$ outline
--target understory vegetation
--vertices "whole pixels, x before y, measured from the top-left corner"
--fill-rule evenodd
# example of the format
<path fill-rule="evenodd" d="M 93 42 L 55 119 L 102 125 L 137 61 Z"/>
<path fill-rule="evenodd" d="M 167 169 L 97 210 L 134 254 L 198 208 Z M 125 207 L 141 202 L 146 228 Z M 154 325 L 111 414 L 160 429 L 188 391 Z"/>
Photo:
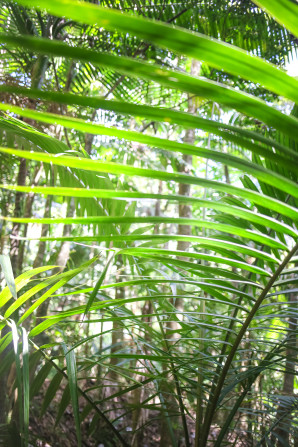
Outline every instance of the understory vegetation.
<path fill-rule="evenodd" d="M 0 267 L 0 446 L 69 447 L 75 446 L 186 447 L 298 447 L 297 351 L 298 217 L 298 4 L 296 0 L 84 0 L 2 0 L 0 14 Z"/>

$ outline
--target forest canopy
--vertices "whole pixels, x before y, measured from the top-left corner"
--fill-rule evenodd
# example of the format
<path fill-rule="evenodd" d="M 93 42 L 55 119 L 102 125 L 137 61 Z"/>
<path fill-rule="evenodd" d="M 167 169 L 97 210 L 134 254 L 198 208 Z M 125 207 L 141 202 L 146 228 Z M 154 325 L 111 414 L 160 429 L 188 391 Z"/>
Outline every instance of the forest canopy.
<path fill-rule="evenodd" d="M 296 447 L 298 443 L 297 351 L 298 217 L 298 4 L 296 0 L 83 0 L 2 0 L 0 15 L 0 365 L 0 445 L 14 447 L 107 446 L 146 447 Z"/>

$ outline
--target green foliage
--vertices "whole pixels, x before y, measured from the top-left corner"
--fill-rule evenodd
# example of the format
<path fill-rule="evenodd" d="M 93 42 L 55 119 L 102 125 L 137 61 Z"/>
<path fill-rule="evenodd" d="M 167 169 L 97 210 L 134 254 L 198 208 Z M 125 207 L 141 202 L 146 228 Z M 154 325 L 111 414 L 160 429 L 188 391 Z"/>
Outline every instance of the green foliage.
<path fill-rule="evenodd" d="M 208 117 L 193 115 L 178 107 L 174 110 L 161 106 L 150 91 L 150 105 L 127 102 L 135 83 L 119 102 L 94 95 L 80 95 L 77 88 L 52 91 L 49 81 L 40 91 L 35 70 L 30 88 L 5 84 L 0 87 L 1 94 L 8 95 L 0 105 L 0 109 L 34 122 L 34 127 L 8 116 L 0 118 L 0 129 L 4 136 L 0 149 L 1 157 L 16 166 L 21 158 L 33 166 L 43 164 L 46 174 L 41 185 L 18 185 L 13 175 L 1 185 L 2 191 L 50 196 L 57 203 L 67 196 L 75 201 L 74 215 L 37 217 L 2 215 L 2 223 L 50 225 L 52 234 L 26 238 L 31 241 L 83 244 L 102 253 L 61 272 L 48 274 L 55 267 L 51 265 L 23 272 L 14 281 L 8 258 L 1 256 L 0 261 L 7 284 L 0 295 L 2 337 L 0 341 L 0 351 L 5 354 L 2 374 L 14 360 L 7 351 L 12 340 L 14 345 L 19 411 L 19 429 L 23 445 L 29 443 L 29 356 L 38 351 L 43 360 L 30 386 L 30 400 L 41 390 L 47 377 L 49 382 L 41 410 L 44 415 L 62 385 L 63 391 L 57 415 L 58 423 L 70 401 L 73 409 L 78 445 L 82 445 L 81 422 L 91 417 L 90 432 L 95 432 L 100 422 L 112 432 L 116 443 L 135 446 L 141 429 L 140 412 L 148 410 L 156 413 L 167 430 L 171 444 L 176 446 L 177 416 L 182 421 L 184 444 L 191 446 L 188 423 L 191 417 L 196 421 L 195 447 L 204 447 L 212 443 L 212 429 L 216 428 L 215 446 L 237 442 L 237 432 L 243 424 L 234 416 L 245 415 L 245 434 L 261 445 L 274 445 L 280 437 L 280 419 L 284 420 L 293 446 L 296 428 L 292 417 L 297 406 L 294 398 L 273 400 L 273 376 L 292 374 L 296 355 L 297 303 L 293 298 L 297 281 L 297 160 L 298 122 L 296 109 L 290 114 L 245 90 L 247 84 L 256 84 L 298 104 L 298 81 L 279 68 L 230 44 L 166 23 L 87 2 L 71 0 L 39 0 L 36 9 L 49 12 L 49 23 L 56 23 L 56 33 L 51 40 L 43 31 L 44 18 L 39 11 L 40 31 L 22 30 L 24 6 L 32 7 L 30 0 L 16 0 L 13 5 L 16 27 L 0 37 L 5 49 L 25 59 L 32 53 L 40 63 L 42 55 L 60 64 L 66 86 L 65 71 L 75 60 L 83 74 L 80 92 L 104 70 L 121 80 L 120 74 L 152 86 L 152 82 L 189 101 L 192 94 L 206 112 L 209 102 L 218 103 L 228 117 L 238 112 L 239 123 L 224 123 L 214 116 L 214 106 Z M 66 37 L 62 43 L 57 28 L 65 25 L 65 14 L 80 37 L 86 32 L 89 40 L 101 27 L 120 36 L 111 38 L 110 47 L 75 45 Z M 202 59 L 208 68 L 229 74 L 243 81 L 243 89 L 222 78 L 216 80 L 182 72 L 179 60 Z M 209 178 L 193 166 L 181 169 L 188 156 L 214 164 L 216 170 L 225 169 L 237 180 L 224 182 L 219 173 Z M 136 38 L 150 42 L 148 61 L 135 57 L 138 51 L 118 54 L 114 47 L 122 46 L 123 32 L 130 43 Z M 162 138 L 144 128 L 124 129 L 119 124 L 127 119 L 154 121 L 163 129 Z M 297 32 L 294 14 L 296 3 L 282 0 L 280 22 L 293 33 Z M 76 135 L 111 137 L 107 144 L 94 144 L 97 153 L 76 146 Z M 145 215 L 139 211 L 145 199 L 169 206 L 168 215 Z M 204 135 L 198 144 L 181 141 L 182 128 L 186 134 L 191 128 Z M 111 113 L 102 124 L 89 122 L 89 108 Z M 43 132 L 44 126 L 64 127 L 66 143 Z M 192 205 L 193 216 L 173 216 L 172 210 L 177 202 L 180 207 Z M 133 437 L 123 431 L 120 420 L 132 414 Z M 176 185 L 192 185 L 195 195 L 176 193 Z M 19 97 L 36 101 L 35 108 L 15 106 Z M 72 225 L 72 232 L 57 235 L 55 228 L 58 224 Z M 257 2 L 275 16 L 277 2 Z M 49 300 L 59 304 L 48 313 L 38 313 Z M 40 104 L 40 100 L 59 104 L 54 111 Z M 113 382 L 109 394 L 103 392 L 106 380 Z M 122 144 L 129 156 L 119 163 Z M 160 53 L 168 54 L 168 63 L 160 63 Z M 118 336 L 119 330 L 129 338 L 129 344 Z M 256 389 L 265 376 L 265 390 Z M 174 249 L 175 241 L 187 248 Z M 125 398 L 121 412 L 116 405 Z M 48 273 L 37 281 L 31 278 Z M 81 397 L 85 406 L 80 414 Z M 68 298 L 66 307 L 59 302 Z M 92 269 L 91 282 L 86 275 Z M 186 235 L 183 227 L 192 228 Z M 86 389 L 79 384 L 85 379 Z"/>

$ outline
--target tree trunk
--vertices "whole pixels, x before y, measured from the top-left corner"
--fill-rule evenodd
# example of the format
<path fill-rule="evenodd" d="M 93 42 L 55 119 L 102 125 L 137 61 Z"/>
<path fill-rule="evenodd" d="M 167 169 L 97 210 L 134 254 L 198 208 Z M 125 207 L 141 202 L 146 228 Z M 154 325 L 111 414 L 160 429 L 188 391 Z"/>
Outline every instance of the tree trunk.
<path fill-rule="evenodd" d="M 20 232 L 21 224 L 19 223 L 14 223 L 11 235 L 14 237 L 11 240 L 10 257 L 11 259 L 12 269 L 15 277 L 19 275 L 18 264 L 19 251 L 20 247 L 20 242 L 17 238 L 20 236 Z M 24 186 L 26 180 L 27 170 L 26 159 L 21 158 L 20 162 L 19 169 L 17 180 L 17 186 Z M 14 217 L 21 217 L 22 213 L 23 203 L 23 198 L 24 194 L 20 192 L 16 192 L 15 199 Z"/>
<path fill-rule="evenodd" d="M 111 354 L 116 354 L 119 349 L 119 345 L 123 340 L 123 332 L 122 323 L 114 320 L 113 324 L 112 335 L 112 339 Z M 111 357 L 110 362 L 111 370 L 110 368 L 109 376 L 112 382 L 112 386 L 117 386 L 118 374 L 113 368 L 117 365 L 119 359 Z M 117 283 L 122 282 L 123 276 L 122 278 L 121 273 L 124 273 L 123 268 L 123 261 L 122 256 L 118 256 L 117 265 L 116 281 Z M 117 287 L 115 293 L 115 299 L 125 299 L 125 287 Z"/>
<path fill-rule="evenodd" d="M 288 398 L 287 400 L 281 400 L 277 411 L 276 418 L 279 422 L 274 430 L 273 443 L 279 447 L 285 447 L 290 446 L 290 439 L 291 427 L 294 429 L 295 447 L 297 442 L 297 428 L 292 427 L 292 412 L 294 412 L 295 401 L 294 390 L 294 382 L 296 371 L 295 371 L 297 360 L 297 337 L 296 335 L 298 319 L 292 316 L 289 320 L 289 333 L 290 333 L 287 345 L 284 377 L 282 395 Z M 296 297 L 294 293 L 289 294 L 289 302 L 293 302 L 292 307 L 295 306 Z"/>
<path fill-rule="evenodd" d="M 185 174 L 190 174 L 192 163 L 192 156 L 183 154 L 183 162 L 179 164 L 179 172 Z M 192 213 L 191 210 L 191 206 L 185 203 L 179 203 L 179 217 L 184 218 L 191 218 Z M 183 140 L 183 143 L 193 145 L 195 141 L 195 128 L 191 128 L 186 130 Z M 188 98 L 188 113 L 194 115 L 197 109 L 196 99 L 189 95 Z M 179 184 L 179 195 L 190 197 L 191 185 L 187 184 Z M 192 60 L 191 69 L 191 75 L 196 76 L 200 73 L 200 62 L 196 60 Z M 182 224 L 178 226 L 178 234 L 187 235 L 191 235 L 191 226 Z M 177 246 L 177 251 L 187 251 L 190 245 L 190 243 L 186 241 L 178 241 Z M 183 312 L 183 298 L 176 298 L 175 306 L 178 312 Z M 177 258 L 181 260 L 186 260 L 182 256 Z M 174 324 L 174 328 L 179 326 Z"/>
<path fill-rule="evenodd" d="M 85 147 L 84 147 L 86 152 L 87 152 L 90 156 L 93 143 L 95 136 L 96 135 L 92 134 L 86 133 L 85 136 Z M 92 123 L 95 119 L 97 114 L 97 109 L 95 109 L 92 113 L 91 117 L 91 121 Z"/>
<path fill-rule="evenodd" d="M 38 250 L 35 258 L 33 264 L 33 268 L 37 268 L 43 265 L 46 247 L 46 241 L 39 241 Z M 47 315 L 48 306 L 50 301 L 46 300 L 36 309 L 36 317 L 38 318 Z M 45 205 L 44 218 L 50 217 L 51 211 L 51 197 L 49 194 L 46 199 Z M 44 332 L 43 332 L 37 336 L 36 341 L 39 345 L 43 344 L 48 342 L 48 338 Z M 41 237 L 46 237 L 48 233 L 49 228 L 49 224 L 43 224 L 41 231 Z"/>
<path fill-rule="evenodd" d="M 43 264 L 46 247 L 46 241 L 40 241 L 38 247 L 37 253 L 33 263 L 33 267 L 34 269 L 39 267 Z M 44 218 L 49 218 L 51 213 L 51 197 L 49 194 L 46 199 L 45 205 Z M 41 233 L 41 237 L 46 237 L 48 233 L 49 229 L 49 224 L 43 224 L 42 226 Z"/>
<path fill-rule="evenodd" d="M 35 195 L 34 192 L 29 192 L 31 193 L 28 193 L 26 198 L 24 210 L 24 218 L 28 218 L 32 217 L 32 211 L 34 200 Z M 25 247 L 26 241 L 24 240 L 20 242 L 19 252 L 18 259 L 18 272 L 22 272 L 24 256 L 25 252 Z M 42 164 L 40 165 L 36 165 L 36 166 L 34 170 L 33 177 L 32 181 L 30 181 L 30 185 L 35 186 L 37 185 L 41 175 L 42 171 Z M 28 224 L 24 224 L 23 233 L 23 237 L 27 237 L 28 228 Z"/>
<path fill-rule="evenodd" d="M 166 411 L 161 418 L 161 435 L 160 446 L 162 447 L 166 445 L 168 446 L 172 445 L 172 440 L 170 434 L 169 425 L 167 419 Z M 166 379 L 161 385 L 162 392 L 169 396 L 166 403 L 169 416 L 172 412 L 179 413 L 179 410 L 176 399 L 172 396 Z M 191 170 L 192 160 L 192 156 L 184 154 L 178 169 L 180 173 L 189 174 Z M 180 218 L 191 218 L 191 207 L 185 203 L 179 203 L 178 213 Z M 193 145 L 195 141 L 195 129 L 191 128 L 186 130 L 183 140 L 184 143 Z M 196 103 L 196 99 L 189 95 L 188 96 L 188 113 L 194 115 L 197 108 Z M 183 302 L 183 298 L 178 296 L 173 300 L 171 302 L 179 313 L 183 312 L 184 307 Z M 187 197 L 190 196 L 190 185 L 186 184 L 179 184 L 179 194 Z M 200 68 L 200 62 L 192 59 L 191 70 L 191 75 L 195 76 L 199 74 Z M 178 226 L 178 234 L 191 235 L 191 226 L 182 224 Z M 171 334 L 180 327 L 179 323 L 172 317 L 168 323 L 168 327 Z M 183 241 L 178 241 L 177 246 L 177 250 L 182 251 L 187 251 L 189 247 L 189 242 Z M 178 290 L 176 295 L 183 294 L 183 292 Z M 177 257 L 181 260 L 185 260 L 185 257 Z"/>
<path fill-rule="evenodd" d="M 62 271 L 65 267 L 68 261 L 70 253 L 70 241 L 63 241 L 60 247 L 59 254 L 58 252 L 57 259 L 57 265 L 61 267 Z M 66 217 L 73 217 L 75 213 L 75 203 L 73 198 L 71 198 L 68 207 L 66 215 Z M 63 237 L 67 237 L 71 235 L 71 231 L 72 227 L 71 224 L 65 224 L 63 230 Z"/>

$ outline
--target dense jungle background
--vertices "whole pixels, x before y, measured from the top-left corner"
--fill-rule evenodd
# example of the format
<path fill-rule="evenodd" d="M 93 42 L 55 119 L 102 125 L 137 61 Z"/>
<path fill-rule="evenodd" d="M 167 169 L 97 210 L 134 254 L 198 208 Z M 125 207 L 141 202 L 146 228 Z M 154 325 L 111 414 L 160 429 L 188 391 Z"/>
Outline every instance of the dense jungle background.
<path fill-rule="evenodd" d="M 0 446 L 70 447 L 77 446 L 183 447 L 298 447 L 297 355 L 298 213 L 298 3 L 294 0 L 29 0 L 1 0 L 0 21 L 0 330 Z"/>

